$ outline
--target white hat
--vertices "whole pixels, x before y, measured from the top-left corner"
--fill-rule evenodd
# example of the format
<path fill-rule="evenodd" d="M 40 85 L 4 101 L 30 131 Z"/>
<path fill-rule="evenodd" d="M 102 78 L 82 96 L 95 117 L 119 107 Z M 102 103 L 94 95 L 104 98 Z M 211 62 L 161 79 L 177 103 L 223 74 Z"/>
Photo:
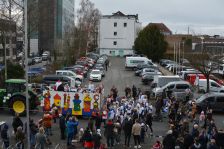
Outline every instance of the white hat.
<path fill-rule="evenodd" d="M 102 131 L 99 129 L 97 129 L 97 133 L 100 133 Z"/>

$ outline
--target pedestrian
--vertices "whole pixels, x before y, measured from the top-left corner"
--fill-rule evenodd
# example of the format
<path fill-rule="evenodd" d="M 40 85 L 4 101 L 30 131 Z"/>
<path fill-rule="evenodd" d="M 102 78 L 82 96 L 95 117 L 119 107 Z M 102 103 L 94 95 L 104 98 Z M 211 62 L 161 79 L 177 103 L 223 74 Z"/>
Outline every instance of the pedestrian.
<path fill-rule="evenodd" d="M 34 122 L 32 118 L 30 121 L 30 140 L 31 146 L 33 146 L 34 148 L 35 144 L 36 140 L 35 141 L 35 136 L 38 131 L 38 127 Z"/>
<path fill-rule="evenodd" d="M 16 133 L 17 129 L 19 126 L 23 128 L 23 123 L 19 116 L 19 113 L 15 113 L 15 117 L 13 119 L 12 126 L 14 130 L 14 135 Z"/>
<path fill-rule="evenodd" d="M 8 148 L 9 146 L 9 138 L 8 129 L 8 125 L 6 124 L 4 124 L 3 129 L 1 131 L 1 137 L 4 144 L 4 148 Z"/>
<path fill-rule="evenodd" d="M 152 114 L 150 113 L 148 113 L 146 117 L 146 122 L 147 126 L 151 131 L 151 136 L 153 134 L 152 123 Z"/>
<path fill-rule="evenodd" d="M 52 115 L 54 123 L 56 123 L 56 121 L 59 115 L 57 105 L 56 107 L 53 103 L 52 108 Z"/>
<path fill-rule="evenodd" d="M 44 149 L 45 145 L 46 142 L 47 144 L 46 138 L 45 131 L 44 133 L 44 129 L 45 128 L 41 127 L 40 126 L 39 131 L 35 136 L 36 143 L 35 148 L 40 149 Z"/>
<path fill-rule="evenodd" d="M 121 124 L 119 120 L 117 120 L 114 124 L 114 128 L 113 132 L 114 130 L 115 139 L 117 144 L 120 144 L 121 128 Z"/>
<path fill-rule="evenodd" d="M 105 127 L 106 124 L 106 121 L 108 117 L 108 111 L 105 105 L 102 112 L 102 121 Z"/>
<path fill-rule="evenodd" d="M 65 117 L 61 114 L 59 114 L 59 124 L 60 132 L 60 136 L 62 140 L 65 140 L 65 134 L 66 124 Z"/>
<path fill-rule="evenodd" d="M 47 136 L 51 135 L 52 137 L 52 117 L 49 113 L 45 113 L 47 114 L 44 114 L 43 119 L 43 125 L 45 129 L 45 132 Z"/>
<path fill-rule="evenodd" d="M 130 147 L 130 141 L 132 129 L 132 123 L 133 125 L 132 120 L 130 117 L 128 117 L 126 118 L 125 119 L 123 123 L 125 124 L 123 124 L 123 128 L 125 136 L 125 146 Z"/>
<path fill-rule="evenodd" d="M 185 131 L 184 134 L 184 149 L 189 149 L 192 145 L 194 142 L 194 140 L 192 136 L 191 137 L 191 133 L 190 135 L 189 133 Z"/>
<path fill-rule="evenodd" d="M 174 149 L 175 147 L 175 139 L 173 135 L 173 131 L 171 130 L 170 130 L 166 133 L 168 134 L 164 137 L 163 142 L 163 149 Z"/>
<path fill-rule="evenodd" d="M 85 149 L 89 149 L 93 148 L 93 139 L 91 130 L 87 127 L 85 131 L 84 132 L 82 140 L 84 141 L 84 147 Z"/>
<path fill-rule="evenodd" d="M 146 127 L 144 123 L 141 123 L 141 134 L 140 135 L 142 144 L 143 143 L 145 143 L 144 139 L 145 140 Z"/>
<path fill-rule="evenodd" d="M 109 148 L 114 146 L 114 125 L 112 120 L 110 119 L 109 119 L 105 127 L 105 134 L 107 142 L 107 145 Z"/>
<path fill-rule="evenodd" d="M 99 129 L 100 129 L 102 121 L 101 115 L 97 112 L 96 115 L 95 122 L 95 126 L 96 130 Z"/>
<path fill-rule="evenodd" d="M 193 126 L 192 132 L 192 136 L 194 139 L 199 137 L 199 133 L 198 126 L 199 125 L 195 124 Z"/>
<path fill-rule="evenodd" d="M 75 124 L 74 129 L 74 137 L 75 139 L 78 132 L 78 128 L 79 122 L 77 118 L 78 117 L 73 117 L 72 119 Z"/>
<path fill-rule="evenodd" d="M 137 89 L 134 84 L 132 87 L 132 97 L 135 99 L 137 96 Z"/>
<path fill-rule="evenodd" d="M 94 129 L 94 122 L 93 117 L 90 117 L 89 120 L 88 124 L 88 128 L 89 128 L 92 133 Z"/>
<path fill-rule="evenodd" d="M 93 135 L 94 149 L 100 149 L 101 141 L 102 137 L 101 134 L 101 130 L 99 129 L 97 129 L 95 133 Z"/>
<path fill-rule="evenodd" d="M 215 139 L 211 139 L 209 145 L 208 144 L 208 149 L 219 149 L 219 148 L 216 143 L 216 140 Z"/>
<path fill-rule="evenodd" d="M 19 149 L 24 149 L 24 145 L 25 135 L 21 126 L 20 125 L 17 129 L 15 136 L 16 140 L 17 144 L 16 142 L 16 147 Z"/>
<path fill-rule="evenodd" d="M 67 146 L 70 146 L 72 142 L 72 140 L 74 136 L 74 130 L 76 123 L 75 125 L 75 121 L 74 123 L 72 117 L 70 117 L 68 122 L 67 123 Z"/>
<path fill-rule="evenodd" d="M 135 144 L 134 148 L 137 149 L 137 148 L 141 148 L 140 142 L 141 138 L 140 139 L 141 131 L 141 126 L 139 122 L 140 121 L 136 119 L 135 122 L 135 123 L 132 127 L 132 132 L 134 139 Z"/>

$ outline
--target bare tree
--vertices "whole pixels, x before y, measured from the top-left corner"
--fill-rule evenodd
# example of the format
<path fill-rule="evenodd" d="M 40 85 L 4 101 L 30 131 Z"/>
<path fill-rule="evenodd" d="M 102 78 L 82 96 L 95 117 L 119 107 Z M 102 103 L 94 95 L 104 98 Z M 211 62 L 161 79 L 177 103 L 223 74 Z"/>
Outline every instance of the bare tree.
<path fill-rule="evenodd" d="M 192 53 L 187 56 L 193 67 L 200 71 L 206 78 L 207 82 L 207 88 L 206 92 L 208 93 L 210 90 L 209 81 L 211 73 L 218 68 L 218 63 L 220 62 L 216 59 L 215 58 L 212 54 L 207 51 L 205 47 L 202 50 L 202 51 L 196 53 Z"/>
<path fill-rule="evenodd" d="M 79 40 L 78 45 L 79 45 L 79 53 L 78 51 L 79 55 L 81 51 L 80 50 L 85 50 L 85 52 L 89 51 L 90 45 L 94 45 L 94 43 L 96 39 L 97 36 L 95 35 L 96 33 L 100 17 L 100 11 L 96 8 L 94 7 L 94 3 L 93 3 L 89 0 L 82 0 L 80 3 L 80 9 L 78 9 L 77 14 L 78 19 L 77 26 L 77 32 Z M 96 44 L 95 46 L 97 46 Z M 93 48 L 95 48 L 94 46 Z"/>

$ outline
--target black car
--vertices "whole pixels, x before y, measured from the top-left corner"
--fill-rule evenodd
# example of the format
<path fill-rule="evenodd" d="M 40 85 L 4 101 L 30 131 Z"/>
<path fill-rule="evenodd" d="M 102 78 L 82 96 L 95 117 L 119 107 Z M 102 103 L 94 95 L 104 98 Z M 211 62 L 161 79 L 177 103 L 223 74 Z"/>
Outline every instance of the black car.
<path fill-rule="evenodd" d="M 153 81 L 154 77 L 155 76 L 148 74 L 144 74 L 146 75 L 142 76 L 142 80 L 143 84 L 147 85 Z"/>

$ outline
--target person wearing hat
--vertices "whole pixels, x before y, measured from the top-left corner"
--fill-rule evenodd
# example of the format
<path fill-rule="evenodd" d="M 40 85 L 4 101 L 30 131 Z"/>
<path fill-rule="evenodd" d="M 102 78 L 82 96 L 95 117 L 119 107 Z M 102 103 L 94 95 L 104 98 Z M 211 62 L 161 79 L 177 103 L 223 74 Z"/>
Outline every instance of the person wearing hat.
<path fill-rule="evenodd" d="M 65 117 L 61 114 L 59 114 L 59 121 L 60 135 L 62 140 L 66 139 L 65 138 L 65 135 L 66 123 Z"/>
<path fill-rule="evenodd" d="M 8 125 L 6 124 L 4 124 L 4 126 L 1 132 L 1 137 L 4 144 L 4 148 L 8 148 L 9 146 L 9 142 L 8 129 Z"/>

